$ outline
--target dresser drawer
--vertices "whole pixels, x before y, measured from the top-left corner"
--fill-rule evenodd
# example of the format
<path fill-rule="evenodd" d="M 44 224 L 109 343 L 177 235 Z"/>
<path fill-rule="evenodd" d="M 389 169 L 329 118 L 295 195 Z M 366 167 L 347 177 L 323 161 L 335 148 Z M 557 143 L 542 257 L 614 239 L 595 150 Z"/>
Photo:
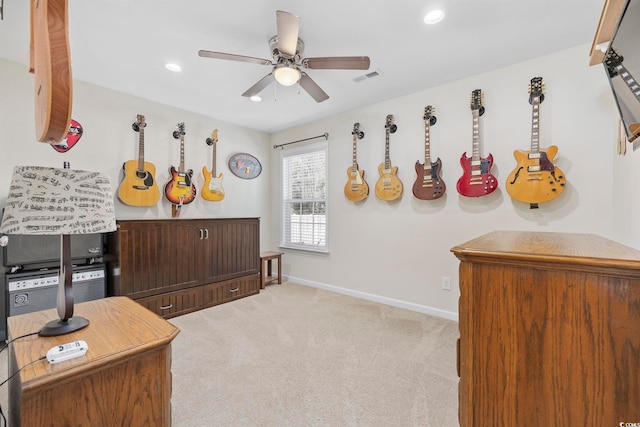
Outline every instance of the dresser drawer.
<path fill-rule="evenodd" d="M 258 293 L 260 284 L 260 273 L 246 276 L 225 281 L 208 284 L 203 287 L 204 306 L 209 307 L 239 298 Z"/>
<path fill-rule="evenodd" d="M 189 289 L 167 293 L 160 295 L 138 299 L 134 300 L 151 311 L 165 318 L 170 318 L 198 310 L 203 308 L 203 295 L 202 286 Z"/>

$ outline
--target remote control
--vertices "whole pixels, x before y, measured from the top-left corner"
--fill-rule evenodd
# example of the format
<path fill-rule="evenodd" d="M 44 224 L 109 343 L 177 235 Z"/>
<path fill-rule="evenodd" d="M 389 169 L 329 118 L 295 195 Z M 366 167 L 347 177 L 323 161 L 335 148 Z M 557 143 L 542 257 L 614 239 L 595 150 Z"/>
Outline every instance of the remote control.
<path fill-rule="evenodd" d="M 80 340 L 69 343 L 53 347 L 47 352 L 46 356 L 47 360 L 51 363 L 56 363 L 85 355 L 88 349 L 88 344 L 84 341 Z"/>

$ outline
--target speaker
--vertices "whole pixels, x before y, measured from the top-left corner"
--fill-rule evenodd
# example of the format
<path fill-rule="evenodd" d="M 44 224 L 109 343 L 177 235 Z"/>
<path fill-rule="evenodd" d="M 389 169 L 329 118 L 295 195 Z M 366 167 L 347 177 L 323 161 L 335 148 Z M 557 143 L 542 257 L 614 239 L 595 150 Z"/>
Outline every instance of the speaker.
<path fill-rule="evenodd" d="M 8 242 L 7 246 L 3 248 L 3 265 L 7 267 L 17 265 L 22 265 L 38 263 L 60 262 L 61 252 L 60 236 L 52 235 L 8 235 Z M 85 260 L 90 258 L 101 257 L 103 254 L 103 234 L 93 234 L 71 235 L 71 256 L 72 260 Z"/>

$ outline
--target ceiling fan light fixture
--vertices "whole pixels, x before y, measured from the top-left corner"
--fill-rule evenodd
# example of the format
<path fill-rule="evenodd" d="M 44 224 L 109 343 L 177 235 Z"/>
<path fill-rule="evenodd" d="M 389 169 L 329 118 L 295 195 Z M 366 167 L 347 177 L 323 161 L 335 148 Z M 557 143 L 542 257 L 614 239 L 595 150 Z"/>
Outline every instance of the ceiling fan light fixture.
<path fill-rule="evenodd" d="M 273 71 L 275 79 L 277 82 L 284 86 L 291 86 L 297 83 L 301 76 L 300 70 L 296 67 L 290 67 L 286 65 L 277 65 Z"/>

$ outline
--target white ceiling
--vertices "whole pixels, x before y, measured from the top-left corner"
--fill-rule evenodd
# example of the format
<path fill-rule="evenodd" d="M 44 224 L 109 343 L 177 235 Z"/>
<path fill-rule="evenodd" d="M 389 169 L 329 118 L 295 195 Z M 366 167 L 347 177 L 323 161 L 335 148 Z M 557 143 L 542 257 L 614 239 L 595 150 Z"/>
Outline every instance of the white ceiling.
<path fill-rule="evenodd" d="M 69 0 L 69 28 L 73 78 L 269 133 L 511 64 L 592 41 L 603 5 L 603 0 L 419 0 L 390 1 L 370 0 L 173 0 Z M 353 79 L 367 73 L 359 70 L 306 70 L 311 78 L 329 94 L 329 100 L 319 104 L 297 86 L 285 87 L 273 83 L 262 91 L 263 102 L 255 104 L 240 94 L 271 71 L 268 66 L 198 57 L 198 50 L 203 49 L 271 59 L 267 42 L 276 32 L 276 10 L 287 11 L 300 16 L 300 38 L 306 43 L 304 57 L 368 55 L 371 59 L 370 71 L 377 70 L 380 76 L 357 83 Z M 4 0 L 4 20 L 0 22 L 0 57 L 28 65 L 29 37 L 29 2 L 24 0 Z M 447 12 L 446 19 L 435 27 L 423 24 L 424 14 L 438 4 Z M 178 62 L 184 70 L 179 74 L 168 72 L 163 66 L 166 61 Z M 584 61 L 588 63 L 587 48 Z"/>

